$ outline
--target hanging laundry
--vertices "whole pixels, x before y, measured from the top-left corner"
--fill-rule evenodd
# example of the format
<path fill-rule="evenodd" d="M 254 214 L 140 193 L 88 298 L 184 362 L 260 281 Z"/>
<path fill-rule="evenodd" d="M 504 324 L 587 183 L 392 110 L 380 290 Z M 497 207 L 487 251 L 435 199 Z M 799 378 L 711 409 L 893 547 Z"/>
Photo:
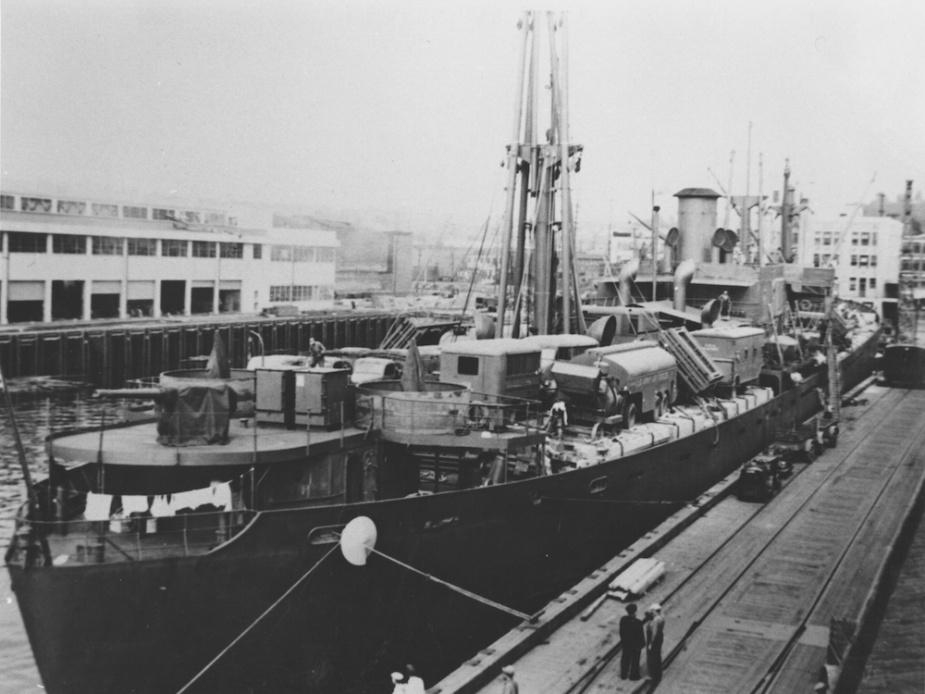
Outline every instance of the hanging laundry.
<path fill-rule="evenodd" d="M 171 504 L 175 512 L 185 509 L 189 509 L 194 510 L 199 507 L 205 505 L 210 505 L 214 502 L 211 488 L 199 489 L 176 493 L 172 495 Z"/>
<path fill-rule="evenodd" d="M 230 484 L 226 482 L 213 482 L 210 488 L 212 495 L 211 504 L 222 509 L 227 512 L 232 510 L 232 496 Z"/>
<path fill-rule="evenodd" d="M 152 516 L 159 517 L 167 517 L 175 515 L 175 510 L 166 496 L 162 495 L 163 496 L 155 496 L 151 505 L 150 510 Z"/>
<path fill-rule="evenodd" d="M 101 494 L 88 492 L 84 514 L 85 519 L 91 521 L 97 521 L 108 520 L 110 516 L 113 496 L 109 494 Z"/>
<path fill-rule="evenodd" d="M 149 509 L 148 496 L 122 496 L 122 506 L 123 512 L 126 517 L 130 516 L 132 513 L 147 514 Z"/>

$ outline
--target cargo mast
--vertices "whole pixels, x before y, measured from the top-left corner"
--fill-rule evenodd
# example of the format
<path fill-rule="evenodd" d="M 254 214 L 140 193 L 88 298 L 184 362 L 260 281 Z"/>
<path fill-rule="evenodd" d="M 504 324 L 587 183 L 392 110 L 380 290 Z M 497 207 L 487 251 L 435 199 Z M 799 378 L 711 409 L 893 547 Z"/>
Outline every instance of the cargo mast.
<path fill-rule="evenodd" d="M 574 268 L 574 227 L 570 195 L 570 173 L 579 169 L 582 146 L 569 144 L 567 61 L 567 31 L 564 15 L 547 14 L 550 47 L 550 123 L 545 144 L 538 144 L 536 121 L 538 90 L 538 38 L 535 13 L 527 12 L 519 24 L 522 34 L 512 139 L 508 147 L 506 162 L 508 170 L 498 302 L 496 336 L 502 337 L 510 302 L 509 285 L 514 285 L 512 335 L 519 336 L 526 287 L 532 287 L 531 329 L 540 334 L 556 333 L 557 278 L 561 254 L 562 332 L 584 331 Z M 515 222 L 517 230 L 513 267 L 511 250 Z M 532 258 L 527 261 L 532 239 Z M 531 212 L 529 203 L 531 197 L 535 201 Z M 524 283 L 529 271 L 531 281 Z M 521 175 L 518 190 L 518 171 Z"/>

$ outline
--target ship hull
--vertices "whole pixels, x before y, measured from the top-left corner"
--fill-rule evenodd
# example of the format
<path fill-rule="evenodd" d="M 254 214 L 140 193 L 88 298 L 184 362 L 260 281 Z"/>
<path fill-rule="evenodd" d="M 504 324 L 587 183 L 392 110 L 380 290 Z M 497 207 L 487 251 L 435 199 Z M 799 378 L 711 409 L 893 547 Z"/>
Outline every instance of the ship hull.
<path fill-rule="evenodd" d="M 372 518 L 378 530 L 377 550 L 418 570 L 515 609 L 531 614 L 771 443 L 775 430 L 818 412 L 822 374 L 815 374 L 799 386 L 749 411 L 694 435 L 590 467 L 503 485 L 379 502 L 262 512 L 234 540 L 203 556 L 68 567 L 31 567 L 9 564 L 13 585 L 45 687 L 50 693 L 179 691 L 243 632 L 244 636 L 202 676 L 189 691 L 364 691 L 361 682 L 387 682 L 388 672 L 412 661 L 427 681 L 434 681 L 518 622 L 514 616 L 460 594 L 374 553 L 364 568 L 348 565 L 334 544 L 312 544 L 318 528 L 342 526 L 357 515 Z M 872 351 L 866 345 L 842 362 L 843 382 L 848 388 L 868 374 Z"/>

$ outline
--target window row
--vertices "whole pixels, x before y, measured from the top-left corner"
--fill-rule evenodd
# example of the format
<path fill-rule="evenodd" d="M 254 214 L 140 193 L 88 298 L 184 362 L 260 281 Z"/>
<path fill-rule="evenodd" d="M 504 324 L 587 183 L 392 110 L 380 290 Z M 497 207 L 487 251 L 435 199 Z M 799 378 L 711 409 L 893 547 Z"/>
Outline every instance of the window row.
<path fill-rule="evenodd" d="M 851 232 L 851 245 L 856 246 L 877 246 L 877 232 Z M 815 244 L 827 246 L 837 244 L 842 236 L 844 232 L 830 231 L 817 231 L 814 235 Z"/>
<path fill-rule="evenodd" d="M 95 255 L 122 255 L 123 243 L 127 241 L 127 255 L 158 256 L 158 242 L 161 248 L 160 255 L 170 257 L 183 257 L 244 259 L 244 242 L 189 241 L 180 239 L 131 238 L 61 234 L 51 234 L 52 244 L 51 252 L 57 254 L 86 254 L 89 239 L 91 253 Z M 48 253 L 47 234 L 24 232 L 6 232 L 10 253 Z M 324 263 L 334 263 L 334 249 L 326 247 L 294 247 L 300 249 L 295 262 L 310 261 Z M 292 260 L 292 246 L 271 246 L 271 260 L 280 260 L 281 250 L 286 260 Z M 262 259 L 262 244 L 252 244 L 254 260 Z"/>
<path fill-rule="evenodd" d="M 90 252 L 95 255 L 123 255 L 123 244 L 127 242 L 127 254 L 133 256 L 157 256 L 158 240 L 147 238 L 132 238 L 124 239 L 120 237 L 71 235 L 67 234 L 51 234 L 52 246 L 52 254 L 87 254 L 88 238 L 90 243 Z M 240 259 L 244 258 L 244 243 L 192 241 L 192 257 L 203 257 L 214 258 L 218 254 L 221 258 Z M 47 235 L 25 232 L 7 232 L 10 253 L 47 253 Z M 161 242 L 161 255 L 171 257 L 187 257 L 190 241 L 164 238 Z M 260 246 L 254 244 L 254 257 L 260 259 Z"/>
<path fill-rule="evenodd" d="M 271 260 L 278 262 L 308 262 L 329 263 L 334 262 L 335 257 L 334 248 L 326 247 L 274 245 L 271 249 Z"/>
<path fill-rule="evenodd" d="M 877 287 L 877 283 L 876 278 L 862 278 L 850 277 L 849 280 L 849 292 L 853 293 L 857 292 L 861 297 L 865 296 L 865 292 L 869 289 L 874 291 Z"/>
<path fill-rule="evenodd" d="M 87 203 L 83 201 L 67 200 L 61 199 L 54 202 L 51 198 L 31 197 L 21 196 L 19 210 L 24 212 L 43 213 L 54 213 L 75 216 L 120 217 L 120 206 L 122 218 L 133 219 L 149 219 L 149 208 L 144 206 L 121 205 L 105 203 Z M 156 220 L 236 226 L 237 219 L 218 212 L 179 211 L 163 208 L 150 208 L 150 219 Z M 16 196 L 3 194 L 0 198 L 0 209 L 16 210 Z"/>
<path fill-rule="evenodd" d="M 333 298 L 333 288 L 329 286 L 285 285 L 270 285 L 269 302 L 278 302 L 322 300 L 328 300 Z"/>

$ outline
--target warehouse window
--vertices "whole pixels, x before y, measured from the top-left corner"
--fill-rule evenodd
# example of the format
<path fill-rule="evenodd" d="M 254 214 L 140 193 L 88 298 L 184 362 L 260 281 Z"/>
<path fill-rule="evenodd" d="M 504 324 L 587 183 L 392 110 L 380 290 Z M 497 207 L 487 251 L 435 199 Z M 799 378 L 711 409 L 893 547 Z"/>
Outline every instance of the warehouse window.
<path fill-rule="evenodd" d="M 270 286 L 269 300 L 273 302 L 290 301 L 291 293 L 291 287 L 287 285 L 282 285 L 278 286 Z"/>
<path fill-rule="evenodd" d="M 135 238 L 130 238 L 127 240 L 128 246 L 128 254 L 134 256 L 155 256 L 157 252 L 157 239 Z"/>
<path fill-rule="evenodd" d="M 51 213 L 51 199 L 44 199 L 27 197 L 23 197 L 21 200 L 21 211 L 26 212 Z"/>
<path fill-rule="evenodd" d="M 98 236 L 92 237 L 92 253 L 96 255 L 121 255 L 123 250 L 123 239 L 118 237 Z"/>
<path fill-rule="evenodd" d="M 308 301 L 312 299 L 312 286 L 292 286 L 292 301 Z"/>
<path fill-rule="evenodd" d="M 243 243 L 220 243 L 220 256 L 223 258 L 234 258 L 236 259 L 243 258 Z"/>
<path fill-rule="evenodd" d="M 47 253 L 47 235 L 27 232 L 7 232 L 9 243 L 9 252 L 14 253 Z"/>
<path fill-rule="evenodd" d="M 216 257 L 216 248 L 214 242 L 200 241 L 193 241 L 192 246 L 192 257 L 208 258 L 212 258 Z"/>
<path fill-rule="evenodd" d="M 93 203 L 91 205 L 92 213 L 94 216 L 105 217 L 118 217 L 118 206 L 113 204 Z"/>
<path fill-rule="evenodd" d="M 57 211 L 59 214 L 70 215 L 83 215 L 86 209 L 86 203 L 75 201 L 59 200 L 57 203 Z"/>
<path fill-rule="evenodd" d="M 52 234 L 53 253 L 60 254 L 85 254 L 87 245 L 86 240 L 87 236 L 64 234 Z"/>
<path fill-rule="evenodd" d="M 162 250 L 161 255 L 171 257 L 186 257 L 188 253 L 187 248 L 187 241 L 183 240 L 170 239 L 162 240 Z"/>
<path fill-rule="evenodd" d="M 152 211 L 152 220 L 169 220 L 175 216 L 174 210 L 167 209 L 153 208 Z"/>
<path fill-rule="evenodd" d="M 122 206 L 122 215 L 124 218 L 141 219 L 147 219 L 147 207 L 131 206 Z"/>

